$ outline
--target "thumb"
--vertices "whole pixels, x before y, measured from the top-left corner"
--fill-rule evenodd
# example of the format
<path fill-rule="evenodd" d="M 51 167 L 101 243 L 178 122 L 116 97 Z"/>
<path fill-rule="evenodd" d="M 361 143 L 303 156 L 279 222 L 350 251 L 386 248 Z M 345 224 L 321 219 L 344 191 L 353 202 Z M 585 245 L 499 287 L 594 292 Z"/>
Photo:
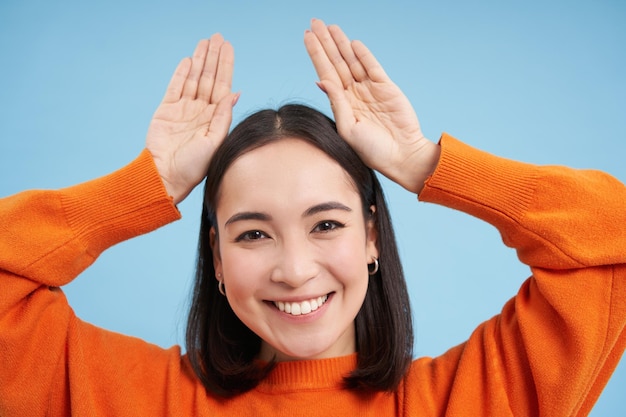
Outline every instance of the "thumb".
<path fill-rule="evenodd" d="M 207 131 L 206 136 L 219 141 L 216 146 L 225 138 L 228 133 L 232 120 L 232 109 L 238 101 L 240 96 L 239 92 L 235 93 L 231 93 L 222 98 L 218 103 L 215 109 Z"/>
<path fill-rule="evenodd" d="M 318 81 L 316 84 L 328 97 L 338 130 L 342 133 L 347 133 L 356 122 L 353 110 L 344 90 L 332 82 L 324 81 Z"/>

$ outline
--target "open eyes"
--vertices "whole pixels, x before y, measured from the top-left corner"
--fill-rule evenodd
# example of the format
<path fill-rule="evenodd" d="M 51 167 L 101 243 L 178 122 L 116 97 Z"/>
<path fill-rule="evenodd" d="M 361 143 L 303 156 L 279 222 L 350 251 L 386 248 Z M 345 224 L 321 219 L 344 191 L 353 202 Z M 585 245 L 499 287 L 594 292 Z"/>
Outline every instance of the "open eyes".
<path fill-rule="evenodd" d="M 243 233 L 236 238 L 236 242 L 247 241 L 254 241 L 259 240 L 265 238 L 267 238 L 267 235 L 263 232 L 259 230 L 251 230 L 253 231 L 248 231 Z"/>
<path fill-rule="evenodd" d="M 335 221 L 329 220 L 325 220 L 316 224 L 310 233 L 326 233 L 345 227 L 345 224 Z M 248 242 L 262 240 L 270 237 L 266 233 L 260 230 L 251 230 L 243 233 L 236 238 L 236 242 Z"/>
<path fill-rule="evenodd" d="M 323 221 L 319 223 L 314 227 L 313 232 L 321 232 L 323 233 L 331 231 L 339 228 L 343 228 L 344 224 L 334 221 Z"/>

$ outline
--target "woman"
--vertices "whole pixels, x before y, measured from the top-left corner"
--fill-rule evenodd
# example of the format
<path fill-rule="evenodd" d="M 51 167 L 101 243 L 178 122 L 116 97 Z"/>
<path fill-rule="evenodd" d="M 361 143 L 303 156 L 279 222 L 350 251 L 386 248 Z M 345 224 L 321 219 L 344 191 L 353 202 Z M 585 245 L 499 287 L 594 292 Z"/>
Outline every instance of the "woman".
<path fill-rule="evenodd" d="M 350 42 L 338 28 L 314 20 L 304 40 L 320 80 L 319 86 L 330 98 L 339 134 L 362 161 L 425 200 L 461 210 L 492 223 L 534 273 L 498 316 L 479 326 L 467 342 L 436 358 L 421 358 L 409 363 L 411 329 L 403 281 L 381 190 L 372 174 L 333 133 L 333 124 L 312 110 L 297 105 L 253 115 L 226 136 L 237 95 L 230 92 L 233 48 L 218 35 L 199 44 L 193 59 L 181 62 L 148 131 L 146 149 L 132 164 L 109 176 L 59 192 L 25 192 L 2 201 L 1 281 L 5 296 L 0 303 L 0 354 L 7 365 L 0 370 L 0 415 L 227 415 L 360 414 L 383 415 L 584 415 L 590 410 L 626 345 L 626 278 L 624 186 L 605 174 L 554 167 L 539 167 L 502 159 L 480 152 L 445 134 L 438 145 L 423 137 L 411 105 L 361 42 Z M 165 351 L 138 340 L 102 331 L 75 318 L 58 287 L 72 280 L 107 247 L 179 218 L 175 206 L 207 175 L 196 291 L 188 328 L 188 355 L 181 356 L 178 347 Z M 402 331 L 388 328 L 402 322 Z"/>
<path fill-rule="evenodd" d="M 197 281 L 188 328 L 187 349 L 196 372 L 212 391 L 225 395 L 233 395 L 250 389 L 264 377 L 255 360 L 273 361 L 340 356 L 359 351 L 359 368 L 348 385 L 391 390 L 399 383 L 411 361 L 413 336 L 408 296 L 389 216 L 380 185 L 373 173 L 338 135 L 334 123 L 319 112 L 302 105 L 286 105 L 277 110 L 259 111 L 238 125 L 215 153 L 207 176 L 204 211 L 201 226 Z"/>

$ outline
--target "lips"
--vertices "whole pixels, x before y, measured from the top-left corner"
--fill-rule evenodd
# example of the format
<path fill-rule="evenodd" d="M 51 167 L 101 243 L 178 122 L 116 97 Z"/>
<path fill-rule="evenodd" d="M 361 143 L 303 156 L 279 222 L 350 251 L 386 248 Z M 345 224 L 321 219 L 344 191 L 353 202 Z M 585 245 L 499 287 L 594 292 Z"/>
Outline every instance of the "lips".
<path fill-rule="evenodd" d="M 328 295 L 324 295 L 316 298 L 299 302 L 274 301 L 273 304 L 282 312 L 295 316 L 305 315 L 313 312 L 320 308 L 328 299 Z"/>

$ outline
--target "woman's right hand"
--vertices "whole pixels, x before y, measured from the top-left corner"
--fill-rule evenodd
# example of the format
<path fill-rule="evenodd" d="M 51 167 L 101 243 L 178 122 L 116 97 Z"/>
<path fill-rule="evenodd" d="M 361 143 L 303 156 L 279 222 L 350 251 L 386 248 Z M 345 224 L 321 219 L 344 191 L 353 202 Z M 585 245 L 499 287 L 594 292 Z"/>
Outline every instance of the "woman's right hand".
<path fill-rule="evenodd" d="M 151 153 L 166 189 L 176 205 L 183 200 L 204 178 L 213 153 L 228 133 L 232 118 L 232 107 L 236 104 L 239 94 L 231 92 L 234 55 L 232 45 L 224 40 L 221 35 L 215 34 L 208 40 L 201 40 L 196 47 L 193 57 L 183 59 L 175 70 L 164 97 L 154 115 L 149 127 L 146 140 L 146 147 Z"/>

